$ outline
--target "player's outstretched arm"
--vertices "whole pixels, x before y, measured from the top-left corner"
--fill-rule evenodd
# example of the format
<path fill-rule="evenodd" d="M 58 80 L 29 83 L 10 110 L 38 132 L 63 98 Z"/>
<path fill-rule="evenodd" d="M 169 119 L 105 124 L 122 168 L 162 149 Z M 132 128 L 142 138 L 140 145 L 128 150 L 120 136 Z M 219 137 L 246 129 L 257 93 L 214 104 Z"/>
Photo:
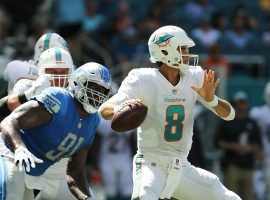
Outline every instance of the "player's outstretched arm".
<path fill-rule="evenodd" d="M 204 72 L 204 77 L 203 84 L 201 88 L 197 87 L 198 86 L 191 85 L 191 87 L 198 95 L 198 99 L 211 110 L 215 112 L 221 118 L 226 120 L 230 120 L 234 119 L 235 114 L 234 110 L 230 104 L 225 100 L 218 98 L 215 94 L 216 89 L 220 81 L 220 78 L 215 81 L 215 72 L 211 70 L 210 69 L 207 73 L 206 69 Z"/>
<path fill-rule="evenodd" d="M 43 108 L 37 101 L 30 101 L 24 104 L 23 104 L 16 109 L 6 118 L 1 122 L 0 126 L 3 134 L 6 140 L 11 144 L 14 149 L 18 148 L 20 146 L 24 146 L 24 144 L 20 136 L 20 129 L 27 129 L 31 128 L 50 122 L 52 117 L 50 113 Z"/>
<path fill-rule="evenodd" d="M 11 145 L 15 152 L 15 160 L 14 160 L 16 167 L 17 165 L 20 171 L 26 162 L 26 170 L 30 172 L 30 163 L 31 167 L 35 167 L 35 162 L 43 162 L 28 151 L 20 135 L 20 129 L 27 129 L 31 128 L 50 122 L 52 117 L 50 113 L 43 108 L 43 107 L 39 105 L 37 101 L 30 101 L 20 106 L 16 109 L 7 117 L 1 122 L 0 127 L 3 135 L 6 141 Z"/>
<path fill-rule="evenodd" d="M 40 94 L 42 91 L 51 86 L 51 76 L 49 75 L 43 75 L 38 78 L 30 88 L 25 91 L 22 91 L 23 87 L 23 80 L 21 80 L 22 82 L 21 84 L 20 81 L 16 83 L 13 90 L 15 94 L 12 94 L 1 99 L 0 100 L 0 121 L 1 121 L 6 117 L 14 110 L 19 106 L 24 103 L 30 100 L 31 97 Z"/>
<path fill-rule="evenodd" d="M 89 146 L 81 149 L 70 158 L 67 167 L 67 183 L 69 188 L 71 192 L 77 199 L 81 200 L 90 199 L 91 195 L 89 190 L 88 187 L 88 183 L 85 168 L 86 161 L 89 148 Z"/>

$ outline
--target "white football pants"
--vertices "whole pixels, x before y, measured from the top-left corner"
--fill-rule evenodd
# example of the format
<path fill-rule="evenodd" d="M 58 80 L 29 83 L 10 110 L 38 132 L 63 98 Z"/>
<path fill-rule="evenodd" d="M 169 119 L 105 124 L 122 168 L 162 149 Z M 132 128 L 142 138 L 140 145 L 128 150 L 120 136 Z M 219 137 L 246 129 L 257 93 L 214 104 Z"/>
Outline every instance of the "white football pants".
<path fill-rule="evenodd" d="M 134 183 L 132 199 L 135 200 L 158 200 L 164 192 L 164 188 L 173 187 L 173 192 L 172 197 L 173 197 L 179 200 L 199 200 L 203 199 L 212 200 L 241 200 L 241 198 L 233 192 L 224 187 L 217 176 L 212 173 L 202 169 L 194 167 L 188 162 L 186 158 L 181 159 L 177 159 L 176 165 L 170 165 L 176 168 L 181 164 L 179 174 L 175 174 L 169 179 L 176 179 L 172 181 L 167 181 L 168 175 L 171 172 L 168 170 L 169 162 L 167 165 L 160 162 L 162 160 L 159 158 L 155 159 L 147 157 L 141 154 L 137 154 L 134 158 L 133 165 L 133 185 Z M 176 177 L 180 174 L 180 180 Z"/>

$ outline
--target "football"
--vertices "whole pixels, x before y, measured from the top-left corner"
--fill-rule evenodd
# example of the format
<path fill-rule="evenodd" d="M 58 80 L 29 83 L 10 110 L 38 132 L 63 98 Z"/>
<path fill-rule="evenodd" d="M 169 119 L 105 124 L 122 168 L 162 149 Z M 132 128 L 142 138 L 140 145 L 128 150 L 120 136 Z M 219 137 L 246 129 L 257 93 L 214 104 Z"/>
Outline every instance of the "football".
<path fill-rule="evenodd" d="M 147 115 L 148 109 L 148 107 L 142 103 L 140 102 L 135 102 L 129 101 L 131 102 L 126 101 L 129 103 L 124 103 L 124 106 L 123 106 L 119 109 L 117 113 L 115 113 L 112 120 L 111 127 L 114 131 L 123 132 L 133 130 L 139 127 L 144 121 Z"/>

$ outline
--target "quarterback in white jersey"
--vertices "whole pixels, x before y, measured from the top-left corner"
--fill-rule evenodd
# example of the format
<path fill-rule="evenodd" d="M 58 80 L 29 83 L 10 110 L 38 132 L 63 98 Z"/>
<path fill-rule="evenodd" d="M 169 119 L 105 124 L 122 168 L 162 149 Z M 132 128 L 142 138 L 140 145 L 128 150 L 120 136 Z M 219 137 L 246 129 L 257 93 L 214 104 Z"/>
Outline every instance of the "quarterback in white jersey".
<path fill-rule="evenodd" d="M 250 113 L 250 117 L 256 121 L 261 131 L 261 133 L 263 144 L 265 154 L 264 167 L 264 174 L 266 182 L 266 188 L 270 188 L 270 83 L 267 83 L 264 90 L 264 99 L 266 103 L 265 105 L 259 107 L 255 107 L 251 109 Z M 270 192 L 268 189 L 267 192 L 267 200 L 270 200 Z"/>
<path fill-rule="evenodd" d="M 130 101 L 142 101 L 148 108 L 148 114 L 138 133 L 138 151 L 133 162 L 133 192 L 132 199 L 150 200 L 169 199 L 172 197 L 181 200 L 198 200 L 202 199 L 213 200 L 237 200 L 241 199 L 238 195 L 224 187 L 216 175 L 202 169 L 194 167 L 187 161 L 187 157 L 192 144 L 193 126 L 193 113 L 196 101 L 198 100 L 220 117 L 226 120 L 232 120 L 234 117 L 234 111 L 230 104 L 214 95 L 217 86 L 220 80 L 214 81 L 215 73 L 212 71 L 207 72 L 197 65 L 198 56 L 189 54 L 189 48 L 195 45 L 193 41 L 189 38 L 184 30 L 175 26 L 164 26 L 155 31 L 151 36 L 148 43 L 151 57 L 150 60 L 158 65 L 158 69 L 144 68 L 132 70 L 122 84 L 117 94 L 110 99 L 100 108 L 99 112 L 102 117 L 106 119 L 111 119 L 116 111 L 121 108 L 123 102 Z M 193 60 L 193 65 L 188 64 Z"/>

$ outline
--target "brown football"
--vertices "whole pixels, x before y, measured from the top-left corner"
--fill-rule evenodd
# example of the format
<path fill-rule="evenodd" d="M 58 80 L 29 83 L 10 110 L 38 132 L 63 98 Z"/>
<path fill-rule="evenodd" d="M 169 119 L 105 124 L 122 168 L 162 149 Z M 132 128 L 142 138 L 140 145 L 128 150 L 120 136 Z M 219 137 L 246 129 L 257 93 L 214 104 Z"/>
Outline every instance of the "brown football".
<path fill-rule="evenodd" d="M 142 103 L 135 102 L 131 102 L 131 103 L 127 105 L 122 108 L 116 113 L 114 114 L 111 125 L 111 128 L 116 131 L 121 132 L 133 130 L 139 127 L 144 121 L 147 115 L 148 108 L 147 107 L 147 106 Z"/>

